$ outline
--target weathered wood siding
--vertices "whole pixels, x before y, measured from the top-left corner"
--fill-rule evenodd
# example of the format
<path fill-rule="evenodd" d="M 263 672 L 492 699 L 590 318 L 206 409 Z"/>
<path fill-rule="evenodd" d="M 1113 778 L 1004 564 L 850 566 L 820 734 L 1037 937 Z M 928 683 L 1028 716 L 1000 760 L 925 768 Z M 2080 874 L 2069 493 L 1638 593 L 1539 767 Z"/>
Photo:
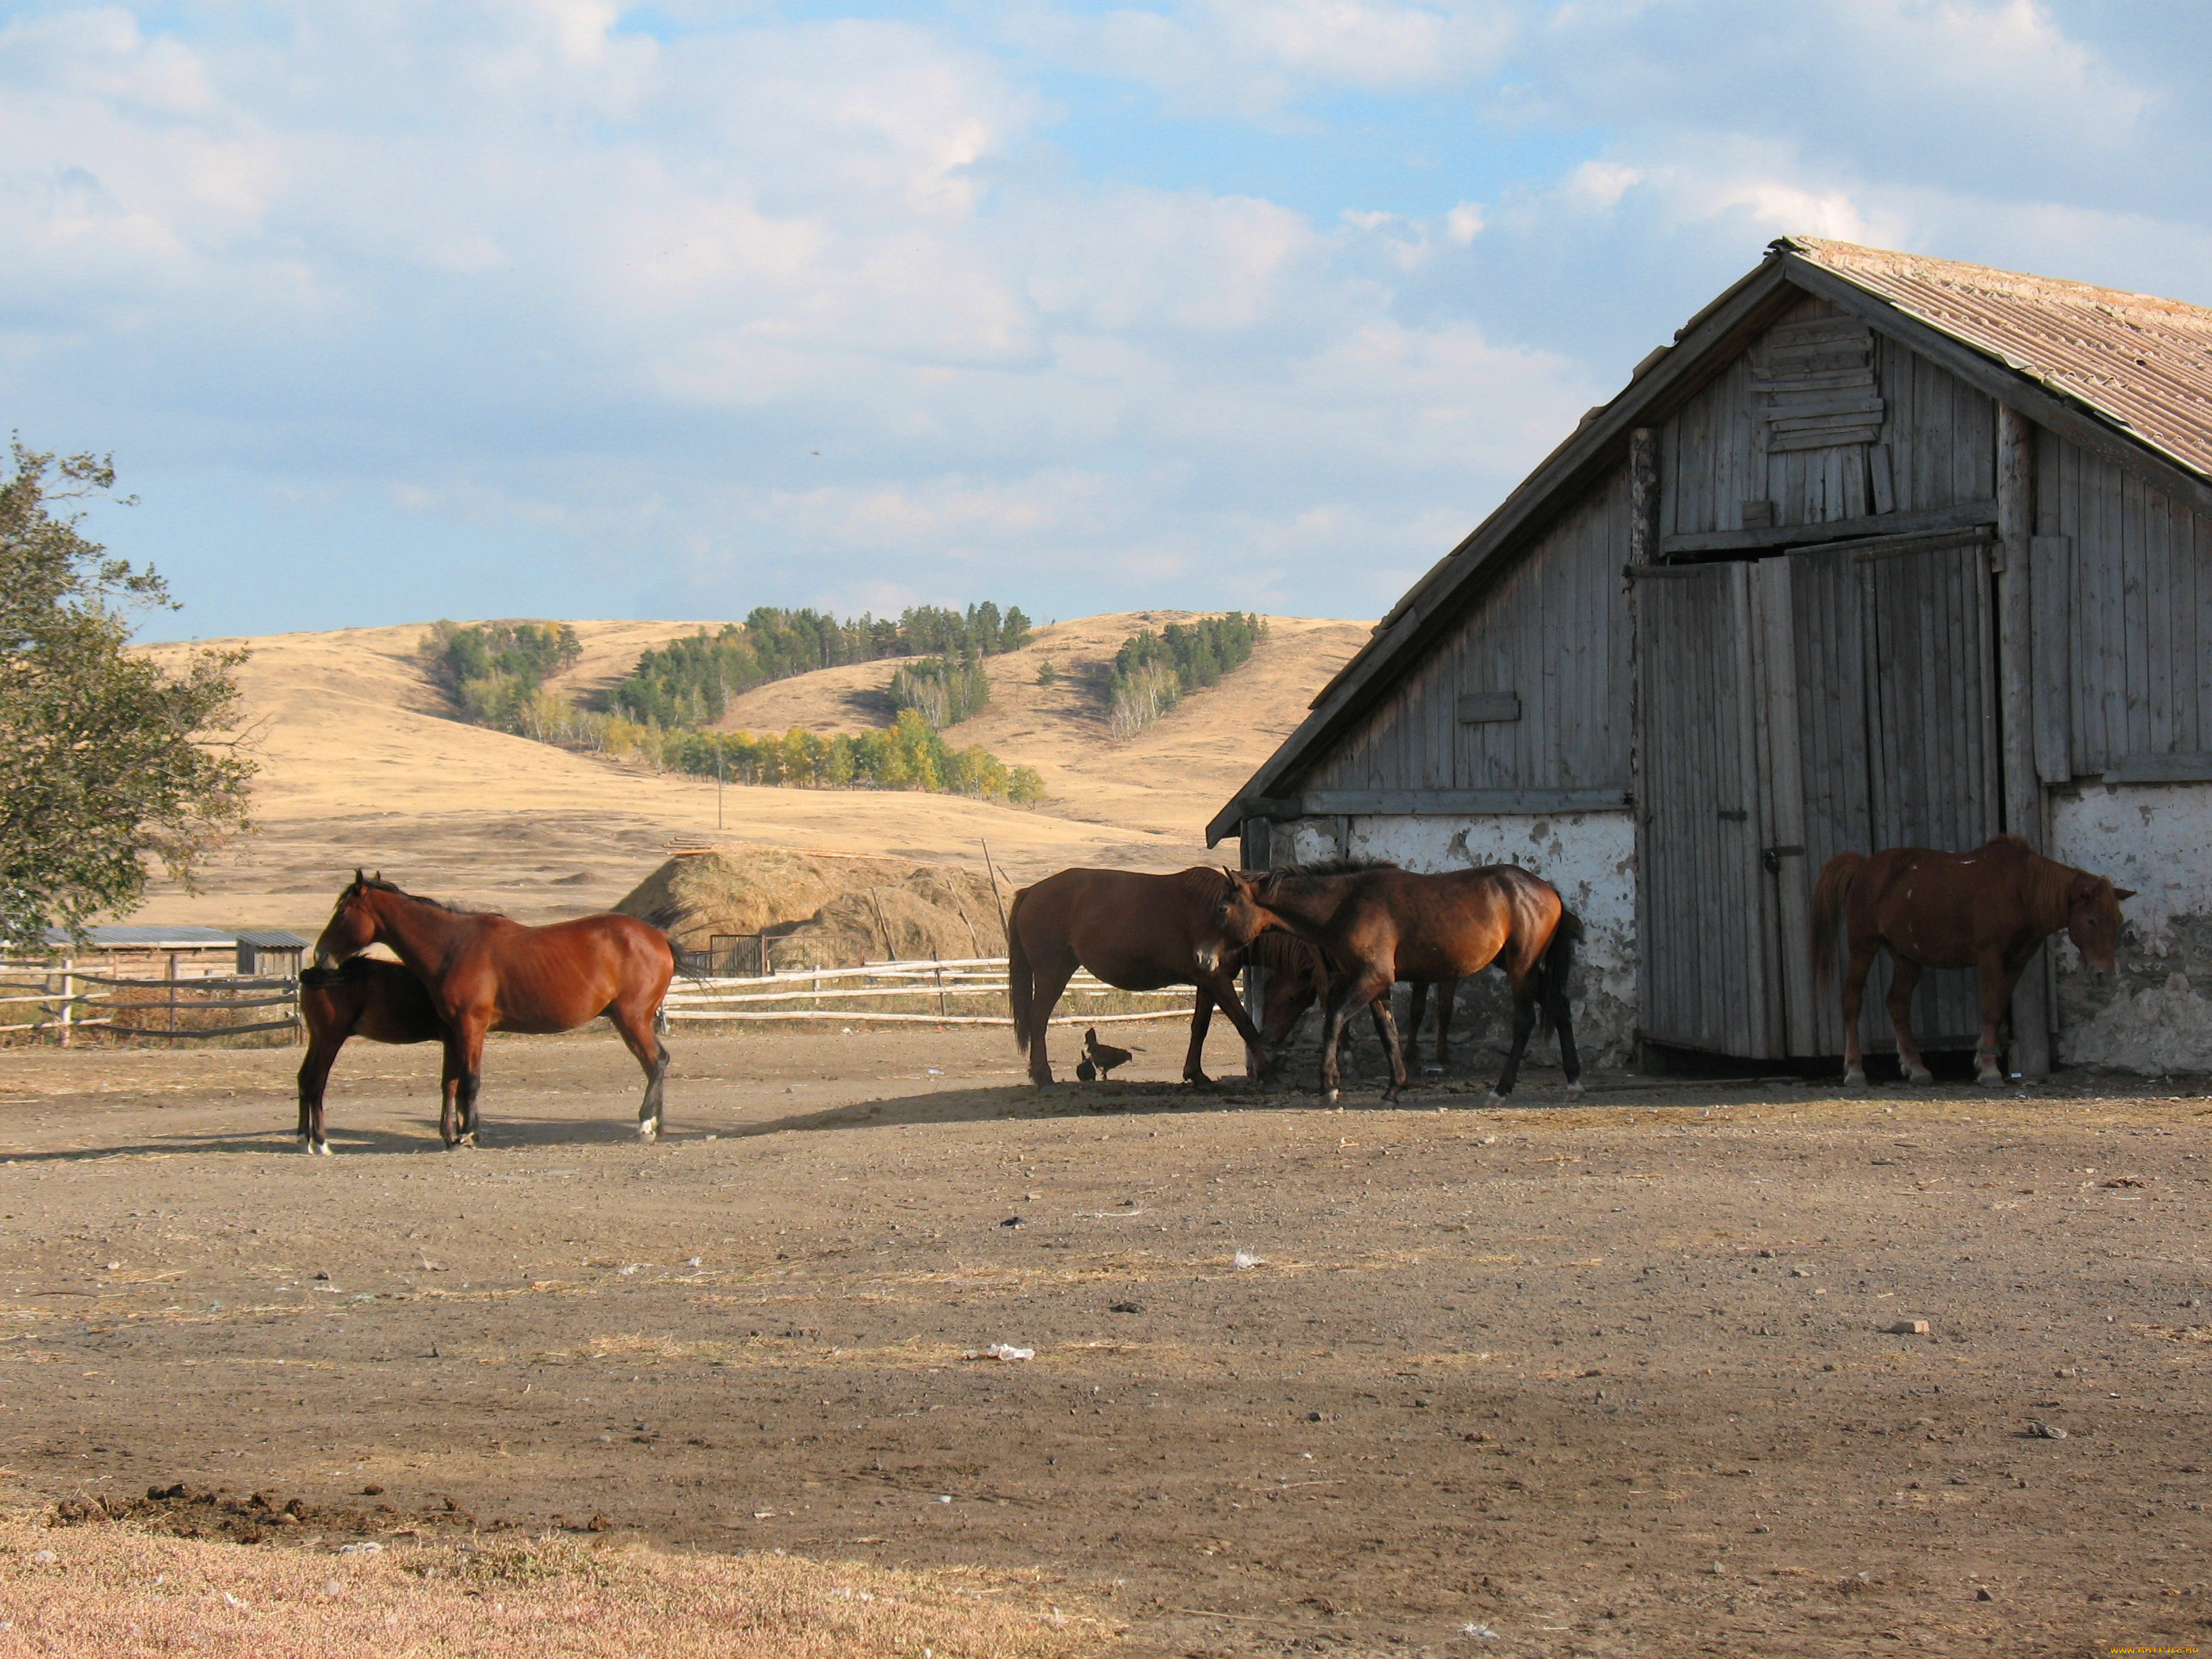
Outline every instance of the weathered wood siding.
<path fill-rule="evenodd" d="M 1531 545 L 1474 610 L 1304 781 L 1303 787 L 1322 790 L 1464 790 L 1626 787 L 1629 781 L 1628 639 L 1623 579 L 1629 532 L 1628 478 L 1624 466 L 1599 483 Z M 1458 701 L 1463 693 L 1517 696 L 1519 718 L 1462 721 Z"/>
<path fill-rule="evenodd" d="M 1876 443 L 1770 452 L 1765 406 L 1759 394 L 1759 347 L 1748 350 L 1691 399 L 1661 429 L 1661 536 L 1741 530 L 1745 501 L 1771 501 L 1776 526 L 1808 525 L 1894 511 L 1902 513 L 1959 506 L 1992 499 L 1995 487 L 1996 420 L 1993 400 L 1909 349 L 1876 333 L 1872 337 L 1874 379 L 1885 409 Z M 1808 296 L 1776 325 L 1781 330 L 1841 316 L 1828 302 Z"/>
<path fill-rule="evenodd" d="M 2188 757 L 2212 752 L 2212 522 L 2116 465 L 2045 429 L 2038 436 L 2035 592 L 2039 763 L 2047 782 L 2117 770 L 2146 774 L 2178 770 L 2212 778 L 2212 768 L 2160 766 L 2154 757 Z M 2053 749 L 2065 758 L 2063 773 L 2054 763 Z"/>

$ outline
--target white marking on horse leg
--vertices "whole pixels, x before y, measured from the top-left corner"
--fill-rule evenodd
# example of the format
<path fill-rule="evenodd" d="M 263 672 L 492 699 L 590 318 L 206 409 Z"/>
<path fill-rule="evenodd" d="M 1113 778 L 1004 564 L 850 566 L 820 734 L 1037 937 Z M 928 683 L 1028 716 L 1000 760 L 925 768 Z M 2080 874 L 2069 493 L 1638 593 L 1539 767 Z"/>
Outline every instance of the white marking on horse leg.
<path fill-rule="evenodd" d="M 1577 1080 L 1567 1084 L 1565 1091 L 1565 1097 L 1571 1101 L 1577 1100 L 1583 1096 L 1583 1085 Z"/>
<path fill-rule="evenodd" d="M 1218 970 L 1221 954 L 1219 945 L 1210 945 L 1194 951 L 1193 960 L 1200 971 L 1210 975 Z"/>
<path fill-rule="evenodd" d="M 1487 1092 L 1484 1104 L 1488 1107 L 1495 1107 L 1504 1104 L 1505 1097 L 1493 1087 Z"/>

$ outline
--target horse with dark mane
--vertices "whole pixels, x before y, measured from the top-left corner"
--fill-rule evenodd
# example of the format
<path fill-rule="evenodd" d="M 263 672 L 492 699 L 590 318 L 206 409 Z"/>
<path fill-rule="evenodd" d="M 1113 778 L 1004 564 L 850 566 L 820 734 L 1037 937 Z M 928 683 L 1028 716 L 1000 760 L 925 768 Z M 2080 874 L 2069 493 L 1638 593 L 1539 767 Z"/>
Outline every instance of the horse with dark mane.
<path fill-rule="evenodd" d="M 1008 914 L 1009 996 L 1018 1046 L 1028 1055 L 1032 1082 L 1042 1087 L 1054 1082 L 1047 1049 L 1049 1016 L 1079 967 L 1118 989 L 1151 990 L 1177 984 L 1194 984 L 1199 993 L 1182 1078 L 1194 1084 L 1210 1083 L 1200 1063 L 1213 1006 L 1228 1014 L 1264 1073 L 1267 1049 L 1235 989 L 1231 961 L 1264 927 L 1235 878 L 1224 870 L 1200 867 L 1164 876 L 1084 867 L 1065 870 L 1017 892 Z"/>
<path fill-rule="evenodd" d="M 1335 1103 L 1340 1094 L 1339 1042 L 1348 1012 L 1374 1003 L 1398 980 L 1433 981 L 1467 977 L 1497 962 L 1505 968 L 1515 1003 L 1513 1036 L 1506 1064 L 1489 1097 L 1494 1103 L 1510 1092 L 1540 1009 L 1547 1028 L 1557 1028 L 1570 1097 L 1579 1095 L 1580 1061 L 1573 1041 L 1565 984 L 1582 927 L 1551 885 L 1518 866 L 1497 866 L 1426 875 L 1375 861 L 1340 860 L 1234 878 L 1264 921 L 1319 947 L 1341 971 L 1329 995 L 1322 1034 L 1321 1088 L 1324 1103 Z M 1407 1080 L 1403 1055 L 1386 1000 L 1379 1012 L 1393 1071 L 1385 1101 L 1396 1101 Z"/>
<path fill-rule="evenodd" d="M 420 980 L 402 964 L 357 955 L 332 968 L 307 967 L 300 975 L 300 1006 L 309 1039 L 307 1052 L 298 1073 L 299 1136 L 304 1151 L 326 1156 L 331 1152 L 325 1133 L 324 1102 L 328 1075 L 341 1048 L 355 1036 L 381 1043 L 408 1044 L 445 1040 L 446 1029 Z"/>
<path fill-rule="evenodd" d="M 676 967 L 673 948 L 662 931 L 633 917 L 610 912 L 542 927 L 527 927 L 495 914 L 461 913 L 357 870 L 315 946 L 315 965 L 325 967 L 380 942 L 392 950 L 422 984 L 443 1026 L 446 1046 L 441 1131 L 446 1146 L 477 1142 L 483 1042 L 491 1030 L 547 1035 L 572 1030 L 605 1014 L 646 1073 L 647 1085 L 639 1115 L 639 1135 L 657 1140 L 662 1128 L 663 1085 L 670 1056 L 655 1033 L 655 1022 Z"/>
<path fill-rule="evenodd" d="M 1906 1082 L 1933 1081 L 1909 1028 L 1910 1004 L 1924 968 L 1977 968 L 1983 1024 L 1977 1053 L 1978 1082 L 2001 1083 L 1997 1034 L 2025 966 L 2045 939 L 2063 929 L 2098 975 L 2116 972 L 2121 901 L 2134 894 L 2105 878 L 2043 857 L 2018 835 L 2002 835 L 1964 855 L 1912 847 L 1836 855 L 1823 866 L 1815 885 L 1811 944 L 1815 982 L 1823 991 L 1832 983 L 1838 931 L 1846 933 L 1850 957 L 1842 992 L 1847 1087 L 1866 1085 L 1859 1024 L 1866 977 L 1879 949 L 1889 950 L 1893 971 L 1886 1001 Z"/>

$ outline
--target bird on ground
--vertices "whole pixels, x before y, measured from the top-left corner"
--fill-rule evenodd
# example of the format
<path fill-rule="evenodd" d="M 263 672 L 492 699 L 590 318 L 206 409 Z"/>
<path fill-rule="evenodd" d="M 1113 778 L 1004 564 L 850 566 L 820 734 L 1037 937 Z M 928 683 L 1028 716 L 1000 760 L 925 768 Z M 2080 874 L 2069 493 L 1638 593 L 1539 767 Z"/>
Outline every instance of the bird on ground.
<path fill-rule="evenodd" d="M 1093 1071 L 1098 1078 L 1105 1078 L 1113 1069 L 1127 1063 L 1133 1057 L 1131 1050 L 1100 1043 L 1094 1028 L 1087 1028 L 1085 1033 L 1084 1058 L 1078 1066 L 1079 1078 L 1090 1082 Z"/>

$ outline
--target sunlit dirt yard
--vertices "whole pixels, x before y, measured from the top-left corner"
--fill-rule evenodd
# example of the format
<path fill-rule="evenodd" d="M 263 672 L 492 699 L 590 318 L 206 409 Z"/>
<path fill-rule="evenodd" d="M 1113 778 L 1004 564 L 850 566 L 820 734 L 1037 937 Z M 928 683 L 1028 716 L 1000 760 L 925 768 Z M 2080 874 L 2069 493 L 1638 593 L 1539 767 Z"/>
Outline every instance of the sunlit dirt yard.
<path fill-rule="evenodd" d="M 490 1044 L 483 1151 L 438 1150 L 434 1049 L 348 1048 L 331 1085 L 332 1159 L 292 1150 L 291 1051 L 0 1052 L 0 1459 L 12 1524 L 0 1531 L 0 1652 L 1520 1654 L 2081 1653 L 2194 1647 L 2212 1636 L 2205 1111 L 2200 1087 L 2091 1079 L 1996 1092 L 1601 1079 L 1578 1107 L 1539 1068 L 1510 1109 L 1481 1109 L 1483 1075 L 1431 1080 L 1386 1109 L 1370 1082 L 1325 1112 L 1309 1092 L 1177 1087 L 1182 1034 L 1162 1024 L 1113 1083 L 1031 1091 L 1003 1031 L 676 1035 L 667 1141 L 636 1142 L 637 1072 L 605 1031 Z"/>

